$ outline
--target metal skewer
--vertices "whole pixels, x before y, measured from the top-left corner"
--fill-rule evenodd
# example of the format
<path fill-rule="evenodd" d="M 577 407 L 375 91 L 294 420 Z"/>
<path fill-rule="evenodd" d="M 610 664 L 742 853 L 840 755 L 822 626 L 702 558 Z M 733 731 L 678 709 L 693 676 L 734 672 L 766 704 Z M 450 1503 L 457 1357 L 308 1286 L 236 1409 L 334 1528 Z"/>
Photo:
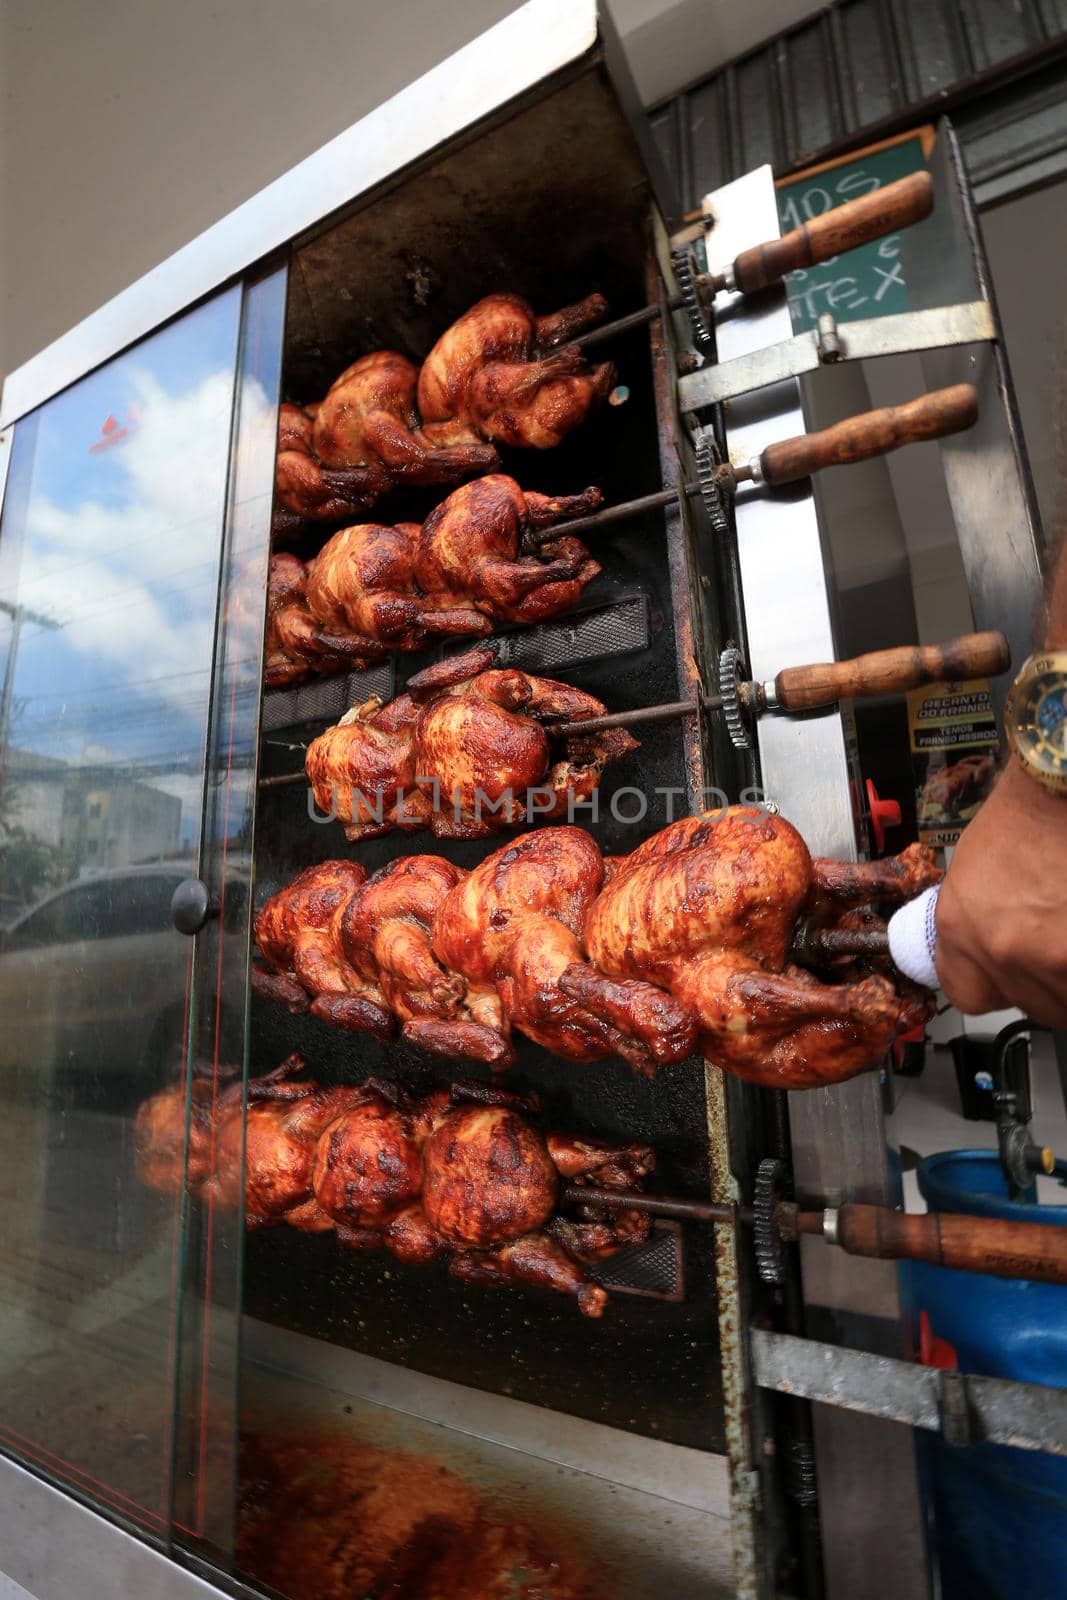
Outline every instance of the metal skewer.
<path fill-rule="evenodd" d="M 870 653 L 850 660 L 785 668 L 772 681 L 760 682 L 743 677 L 740 654 L 729 645 L 720 656 L 720 692 L 692 699 L 610 713 L 598 717 L 551 720 L 541 724 L 547 733 L 565 739 L 583 738 L 615 728 L 631 728 L 680 719 L 701 710 L 724 712 L 733 743 L 741 748 L 749 747 L 749 723 L 768 710 L 793 713 L 829 708 L 841 700 L 900 693 L 932 682 L 996 676 L 1008 669 L 1010 650 L 1003 634 L 993 631 L 969 634 L 936 645 L 899 647 Z M 260 788 L 275 788 L 307 782 L 305 773 L 299 772 L 259 780 Z"/>
<path fill-rule="evenodd" d="M 1067 1283 L 1067 1235 L 1057 1225 L 993 1219 L 947 1213 L 906 1214 L 882 1206 L 850 1203 L 834 1208 L 804 1212 L 768 1187 L 757 1184 L 755 1207 L 647 1195 L 639 1191 L 607 1189 L 572 1183 L 563 1186 L 561 1197 L 565 1203 L 631 1211 L 683 1221 L 754 1224 L 756 1232 L 757 1256 L 765 1281 L 780 1282 L 779 1241 L 812 1234 L 852 1255 L 871 1258 L 924 1260 L 943 1267 L 1040 1282 Z"/>
<path fill-rule="evenodd" d="M 748 294 L 771 286 L 790 272 L 813 265 L 924 219 L 933 210 L 933 183 L 929 173 L 922 170 L 823 214 L 782 236 L 746 250 L 722 273 L 694 273 L 693 282 L 699 300 L 705 302 L 724 289 Z M 662 306 L 656 302 L 588 332 L 570 342 L 587 349 L 656 319 L 661 314 Z M 681 309 L 687 304 L 681 292 L 666 296 L 665 304 L 669 311 Z"/>
<path fill-rule="evenodd" d="M 678 490 L 664 490 L 616 504 L 593 513 L 525 534 L 524 545 L 533 549 L 560 538 L 600 530 L 624 520 L 671 504 L 681 495 L 705 495 L 709 513 L 719 531 L 728 526 L 725 506 L 742 481 L 773 487 L 797 481 L 827 467 L 850 464 L 883 456 L 911 443 L 945 437 L 973 426 L 978 416 L 978 395 L 972 385 L 962 384 L 927 393 L 908 403 L 859 414 L 829 428 L 780 440 L 768 445 L 759 456 L 742 463 L 724 463 L 715 468 L 705 484 L 689 480 Z"/>

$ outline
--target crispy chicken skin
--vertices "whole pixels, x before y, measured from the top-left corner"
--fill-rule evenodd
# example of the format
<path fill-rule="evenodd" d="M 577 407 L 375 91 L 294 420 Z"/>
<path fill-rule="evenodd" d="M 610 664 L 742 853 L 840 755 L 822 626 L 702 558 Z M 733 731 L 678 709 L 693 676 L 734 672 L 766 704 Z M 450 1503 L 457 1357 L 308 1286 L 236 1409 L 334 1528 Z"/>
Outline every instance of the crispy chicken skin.
<path fill-rule="evenodd" d="M 440 337 L 423 364 L 418 381 L 418 402 L 426 436 L 442 444 L 459 445 L 476 440 L 489 440 L 511 446 L 543 449 L 555 446 L 607 397 L 616 380 L 611 363 L 590 367 L 577 346 L 566 342 L 603 318 L 608 306 L 598 293 L 551 315 L 537 317 L 528 302 L 516 294 L 494 293 L 480 300 Z"/>
<path fill-rule="evenodd" d="M 453 492 L 427 517 L 418 536 L 414 566 L 415 580 L 430 604 L 446 608 L 470 609 L 501 622 L 530 623 L 545 620 L 575 606 L 587 584 L 602 570 L 579 539 L 562 535 L 549 543 L 526 548 L 527 535 L 597 510 L 604 497 L 593 486 L 576 495 L 551 497 L 521 489 L 515 478 L 493 473 Z"/>
<path fill-rule="evenodd" d="M 417 369 L 408 359 L 395 351 L 376 351 L 357 360 L 339 375 L 316 410 L 311 430 L 311 446 L 317 459 L 327 468 L 368 467 L 386 475 L 391 482 L 425 485 L 455 483 L 473 473 L 489 471 L 500 462 L 495 449 L 472 436 L 457 440 L 431 439 L 421 427 L 416 407 Z"/>
<path fill-rule="evenodd" d="M 601 568 L 578 539 L 565 536 L 527 551 L 524 542 L 529 534 L 596 509 L 603 497 L 594 487 L 572 496 L 551 497 L 522 490 L 511 477 L 496 473 L 451 493 L 421 525 L 360 523 L 338 530 L 307 565 L 289 553 L 272 556 L 268 608 L 267 683 L 274 686 L 299 681 L 310 674 L 351 671 L 394 651 L 418 651 L 444 636 L 488 636 L 494 622 L 537 623 L 572 608 Z"/>
<path fill-rule="evenodd" d="M 387 655 L 387 646 L 380 641 L 347 630 L 337 633 L 324 626 L 311 610 L 308 601 L 309 567 L 293 554 L 282 552 L 270 557 L 265 655 L 265 683 L 268 688 L 293 686 L 313 674 L 333 674 L 361 669 Z"/>
<path fill-rule="evenodd" d="M 568 1061 L 589 1062 L 618 1055 L 643 1073 L 682 1059 L 697 1048 L 737 1074 L 771 1086 L 798 1088 L 839 1081 L 875 1063 L 894 1038 L 929 1015 L 929 998 L 881 962 L 828 958 L 829 982 L 790 960 L 800 924 L 850 928 L 878 921 L 874 911 L 911 897 L 940 876 L 930 851 L 914 844 L 898 857 L 867 864 L 813 860 L 792 825 L 759 809 L 737 807 L 724 813 L 684 819 L 663 830 L 627 857 L 606 864 L 594 840 L 581 829 L 564 825 L 529 832 L 446 885 L 439 871 L 417 918 L 420 959 L 434 961 L 440 1004 L 407 1007 L 404 1036 L 431 1051 L 510 1065 L 512 1027 Z M 310 952 L 259 941 L 273 972 L 261 968 L 254 981 L 259 991 L 298 1006 L 301 984 L 316 1014 L 352 1027 L 367 1027 L 361 1009 L 374 994 L 377 1018 L 405 1013 L 395 991 L 386 996 L 379 957 L 356 971 L 356 948 L 343 943 L 345 912 L 314 931 Z M 302 920 L 299 908 L 280 908 L 292 891 L 307 893 L 301 877 L 259 913 L 268 931 L 280 920 L 287 930 Z M 415 881 L 435 857 L 409 857 L 406 866 Z M 353 886 L 353 906 L 370 890 Z"/>
<path fill-rule="evenodd" d="M 799 915 L 810 907 L 830 925 L 861 900 L 896 901 L 908 898 L 940 876 L 930 853 L 915 845 L 899 858 L 864 865 L 812 860 L 799 834 L 784 819 L 753 808 L 737 807 L 717 816 L 685 818 L 667 828 L 619 863 L 585 919 L 584 938 L 590 960 L 611 976 L 649 979 L 666 986 L 698 1022 L 702 1051 L 740 1076 L 777 1087 L 800 1088 L 843 1080 L 878 1060 L 897 1034 L 914 1026 L 928 1014 L 928 1000 L 878 974 L 829 985 L 787 960 Z M 585 969 L 560 978 L 564 991 L 580 993 Z"/>
<path fill-rule="evenodd" d="M 510 1023 L 553 1052 L 573 1061 L 590 1062 L 619 1054 L 642 1073 L 691 1053 L 695 1036 L 691 1019 L 669 995 L 645 982 L 616 982 L 584 965 L 585 987 L 580 995 L 568 995 L 558 986 L 561 973 L 585 962 L 579 933 L 603 880 L 603 858 L 594 840 L 578 827 L 564 826 L 532 832 L 487 858 L 452 891 L 435 915 L 433 947 L 441 962 L 473 981 L 494 983 Z"/>
<path fill-rule="evenodd" d="M 284 1224 L 306 1231 L 335 1231 L 339 1241 L 354 1248 L 385 1248 L 407 1264 L 420 1265 L 445 1255 L 452 1275 L 464 1282 L 548 1287 L 573 1296 L 585 1316 L 601 1316 L 608 1297 L 582 1266 L 647 1238 L 650 1224 L 640 1213 L 581 1206 L 577 1218 L 554 1217 L 562 1178 L 617 1187 L 638 1185 L 656 1164 L 651 1149 L 541 1134 L 528 1115 L 538 1107 L 484 1083 L 458 1084 L 412 1103 L 395 1082 L 373 1079 L 360 1086 L 321 1087 L 302 1079 L 303 1060 L 295 1055 L 249 1086 L 246 1116 L 239 1092 L 228 1088 L 198 1125 L 212 1157 L 207 1166 L 190 1168 L 190 1187 L 234 1211 L 242 1204 L 242 1125 L 245 1131 L 243 1208 L 249 1229 Z M 163 1193 L 178 1193 L 182 1182 L 182 1162 L 174 1160 L 175 1139 L 184 1127 L 184 1092 L 175 1088 L 146 1101 L 138 1113 L 137 1171 L 145 1183 Z"/>
<path fill-rule="evenodd" d="M 339 470 L 324 466 L 314 453 L 312 442 L 315 408 L 305 408 L 283 402 L 279 409 L 278 447 L 275 471 L 275 500 L 272 534 L 276 548 L 295 537 L 307 521 L 344 521 L 368 511 L 392 485 L 392 478 L 378 465 L 361 465 Z"/>
<path fill-rule="evenodd" d="M 449 659 L 409 679 L 406 692 L 385 706 L 375 698 L 352 708 L 340 722 L 310 743 L 305 769 L 319 809 L 337 817 L 350 841 L 427 827 L 438 838 L 483 838 L 520 824 L 530 816 L 546 819 L 566 814 L 569 805 L 592 795 L 607 764 L 637 749 L 637 742 L 621 728 L 581 738 L 580 721 L 604 714 L 603 702 L 567 685 L 512 669 L 494 669 L 494 651 L 485 649 Z M 543 720 L 572 719 L 578 731 L 553 751 Z"/>

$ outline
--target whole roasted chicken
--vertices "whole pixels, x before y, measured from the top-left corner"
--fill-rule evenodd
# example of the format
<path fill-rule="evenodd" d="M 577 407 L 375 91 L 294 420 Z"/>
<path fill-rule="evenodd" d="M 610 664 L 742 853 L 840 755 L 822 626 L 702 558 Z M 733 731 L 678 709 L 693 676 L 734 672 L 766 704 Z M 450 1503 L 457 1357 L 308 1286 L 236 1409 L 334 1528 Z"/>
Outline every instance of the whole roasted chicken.
<path fill-rule="evenodd" d="M 565 1059 L 583 1062 L 618 1055 L 646 1073 L 700 1049 L 722 1066 L 771 1087 L 801 1088 L 842 1080 L 876 1062 L 895 1036 L 917 1025 L 929 1013 L 929 997 L 894 973 L 887 960 L 812 958 L 818 940 L 801 940 L 807 961 L 818 959 L 823 978 L 792 957 L 800 931 L 882 926 L 876 910 L 914 896 L 940 876 L 930 851 L 913 845 L 900 856 L 866 865 L 812 859 L 797 831 L 781 818 L 748 806 L 672 824 L 627 857 L 605 861 L 592 837 L 567 824 L 527 833 L 466 873 L 432 856 L 406 857 L 407 905 L 360 920 L 363 900 L 399 863 L 363 883 L 354 863 L 323 863 L 268 900 L 256 919 L 256 938 L 266 962 L 252 976 L 257 992 L 341 1025 L 388 1034 L 396 1017 L 406 1038 L 435 1052 L 509 1066 L 513 1026 Z M 390 957 L 388 981 L 377 934 L 393 919 L 402 924 L 404 961 Z"/>
<path fill-rule="evenodd" d="M 377 464 L 351 466 L 340 470 L 326 467 L 313 451 L 312 434 L 317 406 L 301 407 L 284 402 L 279 408 L 278 443 L 275 472 L 275 496 L 271 534 L 276 548 L 298 536 L 307 521 L 344 521 L 367 512 L 394 483 L 390 474 Z"/>
<path fill-rule="evenodd" d="M 680 819 L 618 862 L 584 922 L 585 947 L 595 968 L 616 978 L 639 978 L 666 987 L 697 1022 L 702 1052 L 739 1075 L 769 1086 L 799 1088 L 840 1081 L 878 1060 L 896 1036 L 928 1017 L 928 996 L 877 972 L 828 984 L 789 959 L 798 923 L 804 916 L 831 927 L 850 917 L 856 905 L 893 904 L 915 896 L 941 876 L 930 852 L 915 844 L 898 857 L 867 864 L 813 860 L 798 832 L 780 817 L 756 808 L 736 807 L 721 815 Z M 581 1000 L 589 993 L 588 966 L 561 975 L 561 989 Z"/>
<path fill-rule="evenodd" d="M 521 489 L 513 478 L 494 473 L 455 491 L 428 516 L 419 533 L 414 564 L 415 580 L 424 595 L 436 606 L 462 610 L 468 608 L 496 620 L 518 623 L 540 622 L 575 606 L 585 586 L 602 570 L 579 539 L 564 534 L 549 542 L 526 545 L 527 536 L 555 525 L 562 519 L 579 517 L 595 511 L 604 497 L 593 486 L 576 495 L 552 497 Z"/>
<path fill-rule="evenodd" d="M 458 446 L 478 439 L 535 449 L 552 448 L 585 420 L 590 410 L 606 398 L 615 384 L 615 369 L 609 362 L 591 368 L 577 346 L 567 342 L 602 318 L 608 306 L 598 293 L 550 315 L 538 317 L 525 299 L 510 293 L 494 293 L 483 298 L 442 334 L 423 364 L 418 381 L 418 403 L 426 436 L 444 445 Z"/>
<path fill-rule="evenodd" d="M 600 1317 L 609 1298 L 584 1267 L 648 1237 L 649 1221 L 642 1213 L 581 1204 L 572 1216 L 556 1215 L 561 1181 L 632 1190 L 655 1168 L 655 1153 L 644 1144 L 616 1145 L 559 1134 L 543 1135 L 528 1118 L 538 1104 L 479 1083 L 458 1084 L 413 1103 L 393 1081 L 372 1079 L 360 1086 L 321 1087 L 300 1078 L 305 1062 L 294 1055 L 272 1072 L 249 1083 L 247 1114 L 238 1088 L 223 1092 L 214 1110 L 214 1140 L 200 1117 L 213 1160 L 190 1167 L 189 1189 L 233 1210 L 243 1206 L 248 1229 L 284 1224 L 310 1232 L 335 1231 L 340 1242 L 354 1248 L 385 1248 L 404 1263 L 422 1265 L 444 1255 L 456 1279 L 495 1286 L 534 1285 L 573 1295 L 585 1316 Z M 134 1122 L 135 1163 L 142 1180 L 159 1192 L 177 1192 L 183 1169 L 171 1159 L 186 1126 L 184 1086 L 174 1086 L 144 1102 Z M 245 1149 L 242 1197 L 242 1129 Z"/>
<path fill-rule="evenodd" d="M 273 557 L 268 608 L 268 683 L 296 682 L 310 674 L 351 670 L 393 651 L 418 651 L 442 636 L 489 635 L 494 621 L 534 623 L 574 607 L 586 585 L 602 570 L 579 539 L 565 536 L 527 552 L 523 546 L 527 534 L 597 508 L 603 496 L 594 487 L 572 496 L 551 497 L 523 490 L 510 477 L 494 474 L 447 497 L 423 524 L 357 524 L 335 533 L 312 561 L 304 565 L 293 554 Z"/>
<path fill-rule="evenodd" d="M 437 837 L 482 838 L 520 824 L 530 816 L 553 819 L 593 793 L 607 764 L 638 748 L 636 740 L 620 728 L 581 738 L 580 720 L 604 714 L 602 702 L 565 684 L 494 666 L 494 650 L 485 647 L 443 662 L 410 678 L 403 695 L 385 705 L 375 698 L 356 706 L 309 745 L 305 765 L 318 808 L 341 821 L 351 842 L 393 831 L 427 828 Z M 566 739 L 566 753 L 553 760 L 544 719 L 571 719 L 577 731 Z"/>
<path fill-rule="evenodd" d="M 333 674 L 364 669 L 371 661 L 383 659 L 388 648 L 380 642 L 352 632 L 334 633 L 315 616 L 308 603 L 308 566 L 291 552 L 278 552 L 270 557 L 265 645 L 264 682 L 270 688 L 294 686 L 313 674 Z"/>
<path fill-rule="evenodd" d="M 495 448 L 471 438 L 451 440 L 433 439 L 422 429 L 416 408 L 417 368 L 398 352 L 385 350 L 363 356 L 340 373 L 315 411 L 311 432 L 311 447 L 318 460 L 329 469 L 364 467 L 382 474 L 390 484 L 432 485 L 457 482 L 473 473 L 489 471 L 500 463 Z"/>

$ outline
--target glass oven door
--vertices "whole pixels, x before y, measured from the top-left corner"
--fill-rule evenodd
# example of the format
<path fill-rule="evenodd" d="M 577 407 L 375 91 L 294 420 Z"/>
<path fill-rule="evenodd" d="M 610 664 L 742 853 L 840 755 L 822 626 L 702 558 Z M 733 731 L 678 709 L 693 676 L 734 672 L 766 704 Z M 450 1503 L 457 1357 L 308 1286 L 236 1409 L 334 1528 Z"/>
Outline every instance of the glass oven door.
<path fill-rule="evenodd" d="M 247 718 L 257 718 L 278 372 L 269 326 L 284 304 L 284 271 L 225 289 L 41 406 L 15 426 L 0 532 L 0 1082 L 0 1448 L 143 1536 L 167 1545 L 176 1519 L 197 1539 L 226 1541 L 218 1518 L 208 1529 L 203 1491 L 174 1495 L 206 1461 L 201 1414 L 213 1391 L 209 1378 L 212 1296 L 231 1307 L 238 1264 L 213 1250 L 184 1185 L 189 1104 L 242 1078 L 249 868 L 239 846 L 252 774 L 243 766 Z M 188 878 L 203 878 L 222 913 L 192 940 L 173 926 L 173 891 Z M 147 1116 L 166 1129 L 164 1142 L 144 1140 Z"/>

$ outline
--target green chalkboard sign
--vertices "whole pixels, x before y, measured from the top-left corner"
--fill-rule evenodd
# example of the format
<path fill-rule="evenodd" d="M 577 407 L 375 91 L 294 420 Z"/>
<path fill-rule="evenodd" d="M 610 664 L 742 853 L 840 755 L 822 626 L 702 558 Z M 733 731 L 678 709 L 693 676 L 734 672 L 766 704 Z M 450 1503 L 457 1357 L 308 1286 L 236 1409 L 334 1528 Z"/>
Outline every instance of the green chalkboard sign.
<path fill-rule="evenodd" d="M 840 322 L 898 313 L 909 309 L 900 253 L 899 232 L 838 256 L 816 266 L 790 274 L 786 280 L 793 329 L 796 334 L 814 328 L 819 314 L 830 311 Z M 826 212 L 926 166 L 922 131 L 893 144 L 861 154 L 781 186 L 776 193 L 782 233 Z"/>

